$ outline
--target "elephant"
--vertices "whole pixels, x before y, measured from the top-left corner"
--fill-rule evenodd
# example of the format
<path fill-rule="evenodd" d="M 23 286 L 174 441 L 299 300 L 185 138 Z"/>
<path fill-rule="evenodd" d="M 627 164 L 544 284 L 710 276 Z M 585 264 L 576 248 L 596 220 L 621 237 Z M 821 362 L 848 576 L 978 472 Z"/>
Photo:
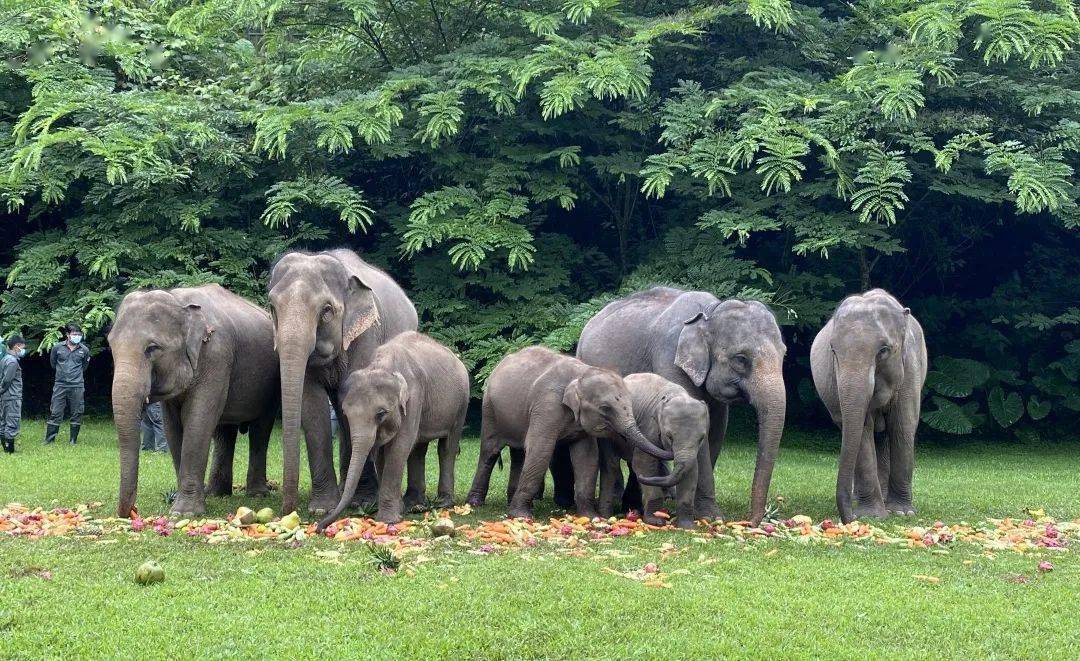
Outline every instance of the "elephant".
<path fill-rule="evenodd" d="M 374 448 L 378 454 L 379 490 L 377 520 L 389 523 L 399 522 L 407 506 L 422 502 L 425 496 L 424 467 L 429 441 L 439 439 L 439 469 L 438 505 L 446 508 L 453 504 L 455 463 L 470 396 L 469 375 L 464 365 L 452 351 L 428 336 L 407 330 L 378 347 L 367 367 L 352 371 L 341 388 L 341 404 L 351 435 L 351 457 L 344 490 L 335 509 L 319 523 L 320 532 L 343 512 L 349 503 L 348 494 L 357 488 L 364 460 Z M 409 482 L 404 501 L 401 492 L 402 478 L 407 462 Z"/>
<path fill-rule="evenodd" d="M 914 438 L 920 414 L 921 392 L 927 373 L 927 351 L 922 327 L 909 310 L 883 289 L 872 290 L 845 298 L 813 341 L 811 349 L 811 369 L 816 390 L 842 434 L 836 491 L 836 500 L 841 520 L 846 524 L 856 518 L 887 516 L 890 512 L 903 515 L 914 515 L 912 487 L 914 464 Z M 853 488 L 858 505 L 852 510 Z M 875 432 L 885 433 L 875 440 Z"/>
<path fill-rule="evenodd" d="M 334 406 L 341 425 L 340 468 L 342 475 L 348 473 L 350 433 L 340 407 L 337 390 L 350 371 L 366 366 L 379 346 L 401 332 L 417 329 L 417 312 L 406 294 L 389 275 L 362 260 L 357 254 L 345 248 L 315 253 L 287 252 L 272 266 L 269 291 L 275 348 L 280 360 L 281 400 L 284 464 L 282 485 L 283 511 L 293 511 L 297 508 L 299 480 L 299 438 L 301 425 L 305 435 L 312 486 L 309 511 L 320 515 L 334 508 L 339 499 L 338 485 L 334 470 L 328 406 Z M 359 497 L 364 502 L 374 502 L 377 487 L 371 462 L 366 462 Z"/>
<path fill-rule="evenodd" d="M 674 452 L 675 471 L 666 475 L 659 475 L 660 461 L 654 457 L 632 447 L 617 437 L 600 444 L 601 460 L 599 509 L 601 517 L 610 517 L 614 510 L 616 475 L 621 475 L 620 460 L 626 460 L 632 466 L 642 487 L 643 499 L 642 517 L 649 524 L 663 526 L 666 522 L 653 514 L 662 504 L 665 488 L 676 487 L 676 525 L 681 528 L 694 528 L 694 506 L 699 466 L 707 462 L 709 449 L 706 440 L 709 429 L 708 407 L 701 401 L 692 397 L 681 387 L 656 374 L 636 373 L 623 378 L 630 395 L 634 418 L 645 437 L 659 447 Z"/>
<path fill-rule="evenodd" d="M 610 369 L 621 375 L 643 372 L 655 373 L 684 388 L 691 396 L 705 401 L 709 409 L 709 465 L 699 464 L 695 518 L 719 518 L 721 514 L 716 502 L 713 472 L 726 432 L 729 403 L 747 401 L 757 412 L 758 426 L 757 456 L 751 491 L 751 522 L 756 525 L 764 516 L 768 489 L 782 434 L 786 410 L 786 394 L 781 364 L 787 351 L 775 318 L 766 306 L 757 301 L 721 300 L 706 292 L 655 287 L 609 303 L 585 325 L 578 344 L 577 357 L 588 364 Z M 565 480 L 556 479 L 556 491 L 566 491 Z"/>
<path fill-rule="evenodd" d="M 279 401 L 278 360 L 273 348 L 273 326 L 267 311 L 213 283 L 197 287 L 130 292 L 120 303 L 107 339 L 114 359 L 112 405 L 118 436 L 121 468 L 118 516 L 131 516 L 136 497 L 142 409 L 146 402 L 162 402 L 165 435 L 177 474 L 178 490 L 171 511 L 183 514 L 202 514 L 205 510 L 205 495 L 230 495 L 232 487 L 233 450 L 238 427 L 248 427 L 250 444 L 247 490 L 252 496 L 268 493 L 266 477 L 266 452 Z M 211 439 L 216 434 L 215 458 L 208 487 L 203 487 Z"/>
<path fill-rule="evenodd" d="M 532 518 L 532 501 L 542 493 L 544 480 L 556 443 L 569 443 L 572 468 L 576 478 L 575 501 L 578 514 L 592 518 L 597 515 L 594 502 L 598 467 L 597 438 L 623 437 L 635 448 L 663 459 L 670 459 L 674 454 L 656 446 L 643 435 L 634 419 L 630 395 L 622 378 L 610 370 L 589 366 L 573 357 L 535 345 L 508 355 L 501 360 L 488 378 L 482 402 L 481 450 L 476 473 L 466 502 L 477 507 L 485 503 L 492 471 L 505 444 L 511 447 L 511 468 L 507 495 L 510 517 Z"/>

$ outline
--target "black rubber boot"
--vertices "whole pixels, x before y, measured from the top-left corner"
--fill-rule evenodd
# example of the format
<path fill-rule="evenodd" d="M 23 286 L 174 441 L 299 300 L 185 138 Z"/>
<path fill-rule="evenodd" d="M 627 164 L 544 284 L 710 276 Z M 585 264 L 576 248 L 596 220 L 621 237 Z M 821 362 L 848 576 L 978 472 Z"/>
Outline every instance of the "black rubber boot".
<path fill-rule="evenodd" d="M 69 444 L 73 445 L 77 444 L 77 441 L 81 425 L 75 424 L 70 425 L 69 440 Z"/>
<path fill-rule="evenodd" d="M 52 424 L 48 424 L 46 429 L 46 433 L 44 441 L 44 444 L 50 444 L 55 441 L 60 429 L 59 425 Z"/>
<path fill-rule="evenodd" d="M 14 453 L 15 450 L 14 445 L 14 439 L 5 437 L 0 439 L 0 443 L 2 443 L 2 446 L 5 453 Z"/>

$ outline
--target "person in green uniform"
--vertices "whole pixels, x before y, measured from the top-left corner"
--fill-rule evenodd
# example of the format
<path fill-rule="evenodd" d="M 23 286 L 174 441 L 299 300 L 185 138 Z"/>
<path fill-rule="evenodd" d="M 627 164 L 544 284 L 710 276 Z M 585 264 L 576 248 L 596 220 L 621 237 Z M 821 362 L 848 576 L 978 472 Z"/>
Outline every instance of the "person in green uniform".
<path fill-rule="evenodd" d="M 15 438 L 20 430 L 22 398 L 22 371 L 18 360 L 26 354 L 25 341 L 19 334 L 14 334 L 6 341 L 6 350 L 0 358 L 0 443 L 5 453 L 15 453 Z"/>
<path fill-rule="evenodd" d="M 90 360 L 90 351 L 83 341 L 83 333 L 78 325 L 71 323 L 65 327 L 66 340 L 53 346 L 50 352 L 50 362 L 55 374 L 54 385 L 44 444 L 50 444 L 55 441 L 66 413 L 71 419 L 69 441 L 73 445 L 77 443 L 84 406 L 84 374 Z"/>

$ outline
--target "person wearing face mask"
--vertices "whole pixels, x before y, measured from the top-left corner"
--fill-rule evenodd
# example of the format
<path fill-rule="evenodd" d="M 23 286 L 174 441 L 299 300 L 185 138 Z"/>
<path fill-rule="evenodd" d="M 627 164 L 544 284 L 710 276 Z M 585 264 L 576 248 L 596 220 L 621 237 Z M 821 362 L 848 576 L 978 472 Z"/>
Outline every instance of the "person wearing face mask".
<path fill-rule="evenodd" d="M 51 347 L 50 356 L 50 363 L 55 373 L 54 387 L 44 443 L 49 445 L 55 441 L 66 413 L 71 417 L 69 441 L 72 445 L 77 443 L 84 406 L 84 374 L 90 359 L 90 351 L 83 342 L 83 333 L 78 325 L 71 323 L 65 327 L 66 340 Z"/>
<path fill-rule="evenodd" d="M 5 453 L 15 453 L 15 438 L 19 432 L 21 421 L 22 391 L 22 371 L 18 360 L 26 354 L 25 340 L 19 334 L 14 334 L 6 341 L 6 350 L 0 358 L 0 443 Z"/>

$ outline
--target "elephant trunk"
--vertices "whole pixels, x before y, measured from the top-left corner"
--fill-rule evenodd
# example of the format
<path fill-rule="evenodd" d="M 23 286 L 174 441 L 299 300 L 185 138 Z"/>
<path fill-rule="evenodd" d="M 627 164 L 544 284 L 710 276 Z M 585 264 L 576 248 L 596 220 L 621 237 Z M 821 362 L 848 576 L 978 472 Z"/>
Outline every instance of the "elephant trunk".
<path fill-rule="evenodd" d="M 675 453 L 675 469 L 671 474 L 654 476 L 637 476 L 638 482 L 643 485 L 667 488 L 676 486 L 684 480 L 688 472 L 696 466 L 697 458 L 697 450 L 692 448 L 688 450 L 680 450 Z"/>
<path fill-rule="evenodd" d="M 317 530 L 320 533 L 338 517 L 346 508 L 350 502 L 351 494 L 355 492 L 359 482 L 360 476 L 367 458 L 374 444 L 377 430 L 373 429 L 368 433 L 362 433 L 353 427 L 350 434 L 351 444 L 350 461 L 344 488 L 336 507 L 319 522 Z"/>
<path fill-rule="evenodd" d="M 837 384 L 841 414 L 842 440 L 836 488 L 836 499 L 841 521 L 846 524 L 854 519 L 852 502 L 853 498 L 854 475 L 867 421 L 867 413 L 874 388 L 875 376 L 873 368 L 859 367 L 867 362 L 853 361 L 847 366 L 837 369 Z"/>
<path fill-rule="evenodd" d="M 283 432 L 282 436 L 283 452 L 282 511 L 288 513 L 298 509 L 299 470 L 299 441 L 306 370 L 309 358 L 314 348 L 315 339 L 313 329 L 307 332 L 290 333 L 278 342 L 280 379 L 281 385 Z"/>
<path fill-rule="evenodd" d="M 660 459 L 664 460 L 668 460 L 674 457 L 673 453 L 657 446 L 647 439 L 641 432 L 633 418 L 625 419 L 616 425 L 619 435 L 632 445 L 635 448 Z"/>
<path fill-rule="evenodd" d="M 750 391 L 750 402 L 755 409 L 758 421 L 758 442 L 756 463 L 751 490 L 751 507 L 750 522 L 756 526 L 764 518 L 769 487 L 784 427 L 786 411 L 786 392 L 780 368 L 777 367 L 774 373 L 764 374 L 757 379 Z"/>
<path fill-rule="evenodd" d="M 140 434 L 140 424 L 144 405 L 150 392 L 150 370 L 145 361 L 122 359 L 116 362 L 112 387 L 112 402 L 114 422 L 117 430 L 120 459 L 120 488 L 117 515 L 123 519 L 131 516 L 135 505 L 139 464 Z"/>

